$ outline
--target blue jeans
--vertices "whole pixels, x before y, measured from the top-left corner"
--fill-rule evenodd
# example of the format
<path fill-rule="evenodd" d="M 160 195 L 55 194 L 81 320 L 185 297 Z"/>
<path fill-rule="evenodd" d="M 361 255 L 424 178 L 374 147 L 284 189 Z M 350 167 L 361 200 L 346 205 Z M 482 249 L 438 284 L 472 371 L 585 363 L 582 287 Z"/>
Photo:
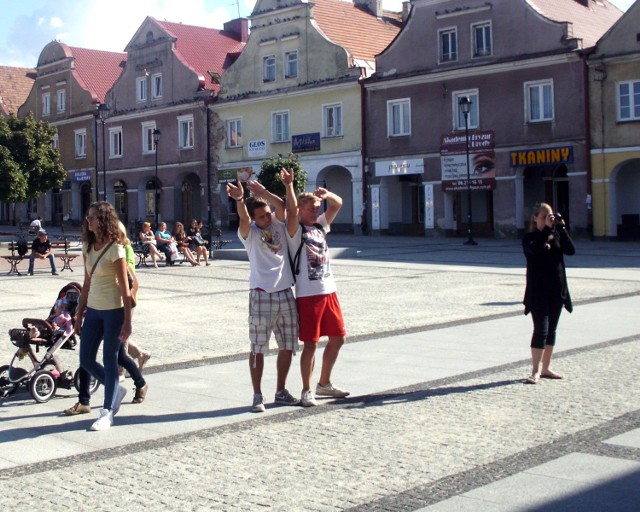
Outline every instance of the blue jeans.
<path fill-rule="evenodd" d="M 108 310 L 98 310 L 87 307 L 81 331 L 80 354 L 80 365 L 104 386 L 104 408 L 113 411 L 119 377 L 118 366 L 118 354 L 122 344 L 119 337 L 124 320 L 124 308 Z M 97 353 L 103 338 L 103 362 L 104 366 L 97 362 Z"/>
<path fill-rule="evenodd" d="M 29 273 L 33 273 L 35 257 L 36 257 L 34 253 L 32 253 L 29 258 L 29 267 L 28 271 Z M 56 272 L 55 258 L 53 254 L 49 254 L 48 258 L 50 262 L 52 273 Z"/>

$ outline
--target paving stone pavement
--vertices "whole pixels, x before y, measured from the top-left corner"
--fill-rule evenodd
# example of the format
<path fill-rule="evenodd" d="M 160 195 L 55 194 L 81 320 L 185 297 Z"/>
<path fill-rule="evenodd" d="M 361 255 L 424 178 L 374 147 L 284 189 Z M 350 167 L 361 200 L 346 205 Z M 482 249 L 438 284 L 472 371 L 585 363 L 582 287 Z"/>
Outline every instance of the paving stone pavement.
<path fill-rule="evenodd" d="M 591 493 L 599 487 L 583 481 L 565 492 L 563 484 L 604 457 L 610 472 L 640 481 L 640 391 L 637 385 L 640 290 L 637 247 L 584 244 L 583 254 L 568 271 L 577 311 L 561 318 L 556 367 L 568 378 L 527 387 L 529 319 L 520 315 L 523 274 L 517 246 L 511 243 L 488 243 L 473 255 L 448 241 L 401 246 L 400 241 L 374 245 L 367 238 L 333 262 L 352 340 L 345 347 L 335 371 L 335 381 L 350 388 L 354 396 L 310 409 L 269 406 L 266 415 L 249 414 L 250 387 L 246 365 L 246 262 L 219 259 L 210 269 L 141 271 L 148 284 L 133 326 L 145 345 L 153 347 L 149 400 L 139 406 L 125 405 L 112 430 L 99 433 L 85 432 L 95 414 L 73 418 L 61 417 L 59 411 L 76 400 L 68 392 L 46 404 L 34 404 L 26 392 L 0 403 L 0 509 L 5 510 L 63 506 L 79 510 L 111 510 L 115 507 L 133 510 L 419 510 L 572 510 L 570 503 L 582 503 L 580 510 L 637 510 L 637 488 L 622 479 L 615 493 L 601 492 L 612 508 L 585 508 L 584 501 L 600 506 Z M 9 311 L 0 312 L 0 328 L 24 314 L 29 300 L 39 297 L 39 288 L 67 282 L 49 277 L 27 278 L 14 293 Z M 204 323 L 220 312 L 213 335 L 201 339 L 180 334 L 180 326 L 188 326 L 194 311 Z M 265 366 L 265 391 L 273 388 L 275 359 L 269 356 Z M 300 389 L 296 359 L 288 383 L 293 392 Z M 523 493 L 526 485 L 546 476 L 548 486 Z M 1 277 L 2 286 L 15 285 L 15 276 Z M 160 337 L 163 321 L 173 334 Z M 10 345 L 0 356 L 10 356 Z"/>

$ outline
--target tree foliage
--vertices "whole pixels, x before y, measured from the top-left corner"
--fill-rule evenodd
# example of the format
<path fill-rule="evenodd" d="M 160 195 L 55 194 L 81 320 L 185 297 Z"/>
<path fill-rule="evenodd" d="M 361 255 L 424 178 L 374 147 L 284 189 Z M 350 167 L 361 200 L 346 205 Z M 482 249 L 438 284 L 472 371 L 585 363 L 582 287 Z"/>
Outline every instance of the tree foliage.
<path fill-rule="evenodd" d="M 307 173 L 301 166 L 296 155 L 290 153 L 285 157 L 279 155 L 276 157 L 272 157 L 262 162 L 261 166 L 261 170 L 258 176 L 259 182 L 272 193 L 280 197 L 284 198 L 286 194 L 286 190 L 280 179 L 280 171 L 282 168 L 293 169 L 294 173 L 294 189 L 297 195 L 304 191 L 306 183 Z"/>
<path fill-rule="evenodd" d="M 11 203 L 24 202 L 38 197 L 52 188 L 60 187 L 67 178 L 67 174 L 59 160 L 59 151 L 53 147 L 53 138 L 56 132 L 48 123 L 35 121 L 30 113 L 26 118 L 19 118 L 12 114 L 8 118 L 0 117 L 0 201 Z"/>

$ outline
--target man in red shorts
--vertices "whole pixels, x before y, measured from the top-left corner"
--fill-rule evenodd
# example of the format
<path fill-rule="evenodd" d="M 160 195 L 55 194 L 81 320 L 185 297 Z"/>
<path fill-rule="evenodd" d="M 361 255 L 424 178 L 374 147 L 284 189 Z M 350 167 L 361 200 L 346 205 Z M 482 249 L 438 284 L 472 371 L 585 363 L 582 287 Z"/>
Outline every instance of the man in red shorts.
<path fill-rule="evenodd" d="M 328 336 L 328 343 L 324 351 L 320 378 L 315 391 L 315 395 L 340 398 L 348 396 L 349 392 L 334 385 L 331 381 L 331 373 L 346 336 L 345 326 L 330 265 L 326 235 L 330 230 L 330 224 L 334 220 L 342 205 L 342 198 L 323 188 L 317 188 L 313 193 L 305 192 L 296 197 L 293 186 L 293 172 L 282 169 L 281 178 L 287 190 L 287 226 L 289 251 L 293 261 L 296 281 L 296 298 L 300 323 L 299 339 L 305 344 L 300 359 L 302 383 L 301 405 L 307 407 L 318 405 L 311 387 L 317 345 L 321 336 Z M 320 201 L 326 201 L 328 206 L 325 212 L 319 216 Z"/>

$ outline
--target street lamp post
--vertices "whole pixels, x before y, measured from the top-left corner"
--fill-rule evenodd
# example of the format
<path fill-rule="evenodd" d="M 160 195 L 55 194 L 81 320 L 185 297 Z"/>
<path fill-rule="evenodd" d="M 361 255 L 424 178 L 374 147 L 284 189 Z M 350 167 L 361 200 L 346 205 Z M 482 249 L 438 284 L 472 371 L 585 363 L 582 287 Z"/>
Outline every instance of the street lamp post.
<path fill-rule="evenodd" d="M 468 230 L 468 238 L 464 245 L 478 245 L 473 239 L 472 224 L 473 223 L 472 216 L 472 203 L 471 194 L 470 171 L 469 135 L 468 118 L 470 110 L 471 104 L 472 103 L 467 96 L 464 96 L 459 99 L 459 106 L 464 116 L 465 126 L 466 165 L 467 177 L 468 214 Z"/>
<path fill-rule="evenodd" d="M 161 135 L 161 131 L 155 128 L 152 133 L 153 141 L 154 145 L 155 159 L 155 216 L 155 226 L 158 230 L 159 220 L 159 199 L 158 176 L 158 145 Z"/>
<path fill-rule="evenodd" d="M 106 201 L 106 156 L 105 133 L 105 122 L 109 115 L 110 108 L 104 103 L 99 104 L 97 109 L 98 113 L 102 126 L 102 153 L 103 175 L 103 200 Z"/>

